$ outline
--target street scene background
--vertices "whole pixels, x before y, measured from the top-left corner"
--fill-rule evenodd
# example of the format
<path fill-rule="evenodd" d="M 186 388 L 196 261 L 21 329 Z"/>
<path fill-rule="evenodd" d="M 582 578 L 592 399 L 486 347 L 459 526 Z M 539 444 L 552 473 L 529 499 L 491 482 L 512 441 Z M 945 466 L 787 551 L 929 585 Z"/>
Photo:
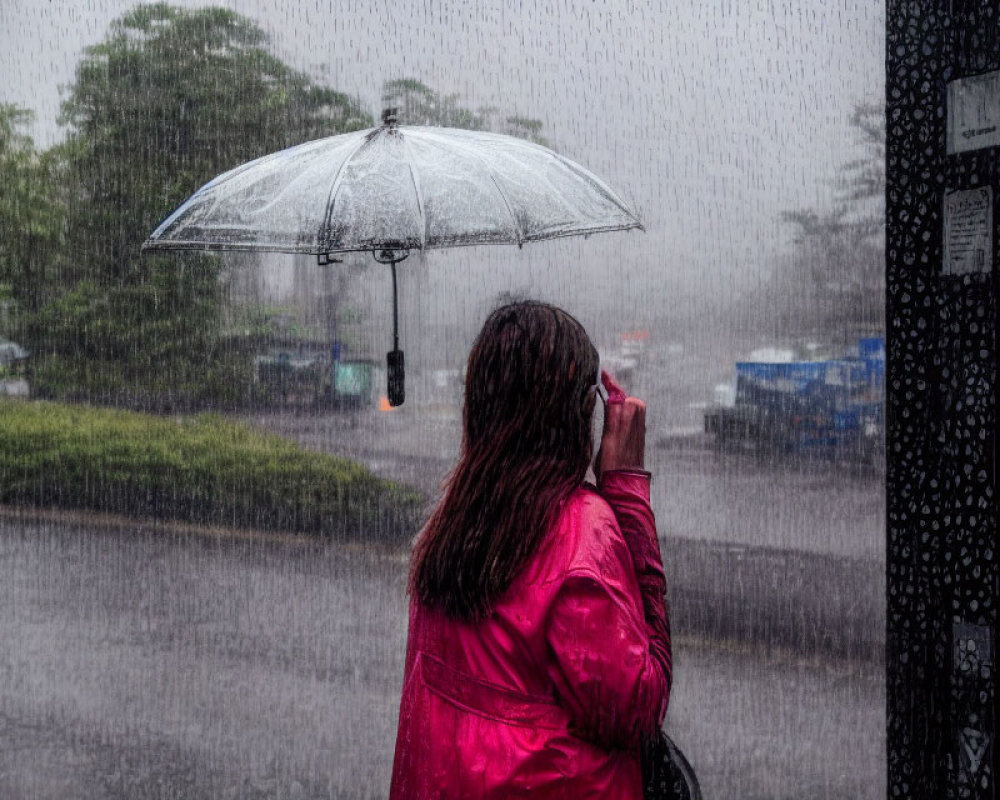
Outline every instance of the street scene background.
<path fill-rule="evenodd" d="M 409 546 L 459 451 L 464 360 L 484 317 L 499 303 L 526 297 L 552 302 L 579 318 L 599 348 L 602 364 L 648 404 L 647 458 L 676 640 L 676 681 L 666 728 L 691 760 L 707 798 L 871 798 L 884 796 L 884 512 L 883 4 L 866 2 L 459 4 L 193 2 L 147 5 L 115 0 L 17 0 L 0 10 L 0 354 L 0 798 L 383 798 L 388 792 L 405 643 Z M 314 257 L 276 254 L 142 255 L 139 247 L 155 226 L 199 186 L 240 163 L 306 140 L 375 126 L 383 107 L 397 107 L 401 123 L 494 130 L 546 145 L 595 171 L 641 216 L 645 230 L 530 244 L 414 253 L 399 265 L 400 336 L 407 363 L 407 402 L 388 408 L 384 354 L 393 346 L 390 271 L 363 252 L 321 268 Z"/>

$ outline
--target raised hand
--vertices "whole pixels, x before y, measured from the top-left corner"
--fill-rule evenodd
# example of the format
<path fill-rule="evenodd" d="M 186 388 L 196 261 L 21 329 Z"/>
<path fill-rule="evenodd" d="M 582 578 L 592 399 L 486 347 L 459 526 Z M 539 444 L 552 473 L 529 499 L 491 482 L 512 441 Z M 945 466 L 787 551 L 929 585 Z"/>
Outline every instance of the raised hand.
<path fill-rule="evenodd" d="M 609 395 L 605 407 L 603 434 L 595 470 L 598 479 L 603 472 L 619 469 L 644 470 L 645 428 L 646 405 L 643 401 L 635 397 L 629 397 L 606 371 L 602 371 L 601 380 Z"/>

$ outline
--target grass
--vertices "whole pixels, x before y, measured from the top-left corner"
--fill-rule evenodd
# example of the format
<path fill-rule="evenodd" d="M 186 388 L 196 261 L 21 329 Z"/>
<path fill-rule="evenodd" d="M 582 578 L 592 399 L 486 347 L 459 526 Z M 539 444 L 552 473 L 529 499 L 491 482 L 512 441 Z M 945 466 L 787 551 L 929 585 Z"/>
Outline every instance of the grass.
<path fill-rule="evenodd" d="M 423 498 L 416 492 L 374 476 L 367 468 L 345 458 L 308 451 L 289 441 L 213 414 L 176 419 L 114 409 L 0 398 L 0 503 L 51 508 L 71 508 L 245 528 L 288 531 L 337 538 L 361 538 L 382 541 L 400 540 L 414 533 Z"/>

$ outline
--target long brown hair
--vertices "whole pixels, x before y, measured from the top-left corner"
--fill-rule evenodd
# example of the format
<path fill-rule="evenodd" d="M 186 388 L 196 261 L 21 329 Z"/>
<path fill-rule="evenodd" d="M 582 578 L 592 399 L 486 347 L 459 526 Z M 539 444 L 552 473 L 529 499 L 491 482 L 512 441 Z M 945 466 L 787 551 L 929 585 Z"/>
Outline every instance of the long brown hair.
<path fill-rule="evenodd" d="M 431 515 L 416 544 L 410 574 L 410 589 L 424 604 L 442 609 L 454 618 L 473 620 L 487 616 L 540 544 L 559 512 L 562 503 L 582 482 L 592 454 L 592 419 L 595 400 L 590 388 L 597 380 L 598 354 L 580 323 L 561 309 L 540 302 L 527 301 L 501 306 L 490 315 L 471 350 L 466 374 L 462 448 L 459 460 L 446 483 L 443 497 Z"/>

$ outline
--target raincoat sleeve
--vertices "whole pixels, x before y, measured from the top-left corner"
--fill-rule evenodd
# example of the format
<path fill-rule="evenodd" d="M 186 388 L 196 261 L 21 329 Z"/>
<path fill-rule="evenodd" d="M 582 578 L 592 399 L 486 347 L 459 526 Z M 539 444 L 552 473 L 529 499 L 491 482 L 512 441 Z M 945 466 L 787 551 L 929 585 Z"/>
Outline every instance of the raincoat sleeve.
<path fill-rule="evenodd" d="M 594 521 L 599 529 L 581 536 L 586 551 L 568 571 L 550 610 L 547 632 L 548 644 L 555 658 L 552 676 L 560 703 L 568 709 L 578 735 L 608 748 L 630 748 L 661 725 L 666 712 L 672 679 L 672 663 L 669 626 L 665 604 L 665 581 L 652 512 L 649 506 L 649 473 L 616 471 L 603 477 L 601 491 L 614 513 Z"/>

